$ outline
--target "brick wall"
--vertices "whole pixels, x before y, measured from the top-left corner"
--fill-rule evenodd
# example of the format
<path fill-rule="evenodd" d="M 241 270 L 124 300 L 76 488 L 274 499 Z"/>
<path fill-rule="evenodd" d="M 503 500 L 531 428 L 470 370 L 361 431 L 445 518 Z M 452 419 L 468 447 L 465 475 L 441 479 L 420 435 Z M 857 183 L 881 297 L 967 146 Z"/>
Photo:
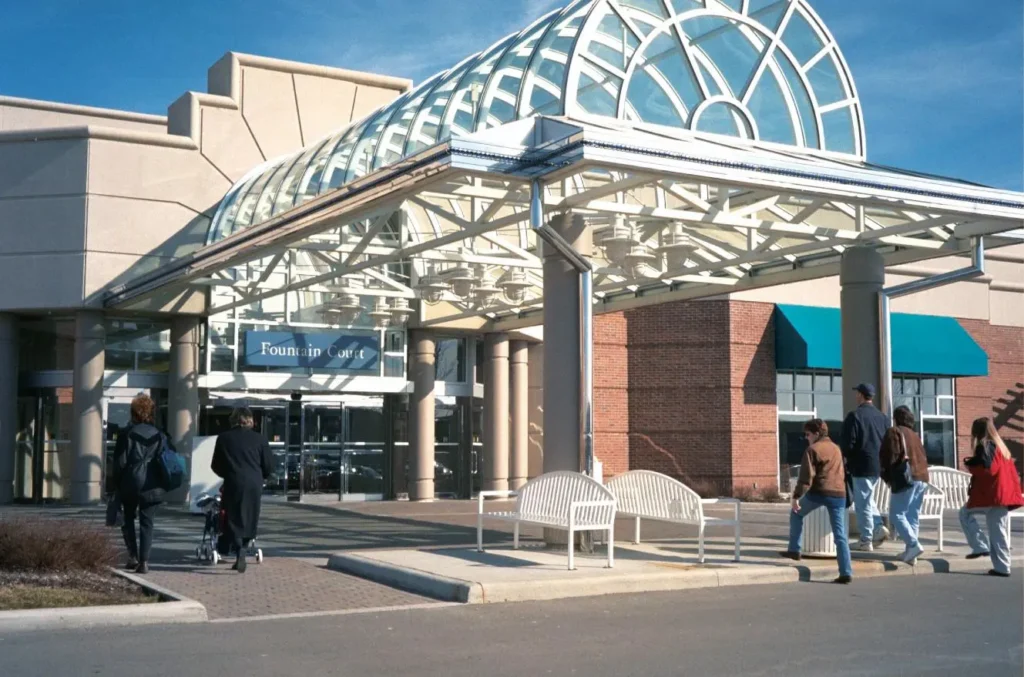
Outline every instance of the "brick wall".
<path fill-rule="evenodd" d="M 754 486 L 761 487 L 777 486 L 778 472 L 777 412 L 774 329 L 773 316 L 774 304 L 730 301 L 730 369 L 732 440 L 732 486 Z"/>
<path fill-rule="evenodd" d="M 627 347 L 627 325 L 625 317 L 622 313 L 598 315 L 594 322 L 594 450 L 596 458 L 604 464 L 603 471 L 606 477 L 629 471 L 629 403 L 628 388 L 630 380 Z"/>
<path fill-rule="evenodd" d="M 961 460 L 972 453 L 970 446 L 970 428 L 974 419 L 985 416 L 993 418 L 1000 433 L 1017 460 L 1018 469 L 1024 469 L 1024 384 L 1024 328 L 991 325 L 986 321 L 960 320 L 961 324 L 987 353 L 989 358 L 989 375 L 985 377 L 961 378 L 956 381 L 958 454 Z"/>

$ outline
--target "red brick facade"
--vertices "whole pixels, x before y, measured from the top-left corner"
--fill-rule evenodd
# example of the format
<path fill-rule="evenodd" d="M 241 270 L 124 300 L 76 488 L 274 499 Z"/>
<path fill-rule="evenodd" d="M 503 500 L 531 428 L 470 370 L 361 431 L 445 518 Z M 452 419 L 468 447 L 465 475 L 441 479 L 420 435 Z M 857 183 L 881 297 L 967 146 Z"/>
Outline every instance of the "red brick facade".
<path fill-rule="evenodd" d="M 740 486 L 774 487 L 777 483 L 778 455 L 773 304 L 720 300 L 671 303 L 600 316 L 595 320 L 595 451 L 607 477 L 637 468 L 656 470 L 687 481 L 713 482 L 726 493 Z M 957 419 L 958 449 L 961 459 L 970 453 L 970 423 L 979 416 L 992 416 L 1022 469 L 1024 457 L 1024 329 L 991 325 L 983 321 L 960 321 L 989 356 L 989 377 L 957 379 Z"/>
<path fill-rule="evenodd" d="M 989 358 L 989 376 L 956 379 L 958 454 L 961 459 L 971 454 L 970 439 L 971 424 L 977 418 L 985 416 L 993 418 L 1000 433 L 1017 460 L 1018 469 L 1024 469 L 1024 328 L 991 325 L 984 321 L 960 320 L 961 324 L 986 352 Z"/>

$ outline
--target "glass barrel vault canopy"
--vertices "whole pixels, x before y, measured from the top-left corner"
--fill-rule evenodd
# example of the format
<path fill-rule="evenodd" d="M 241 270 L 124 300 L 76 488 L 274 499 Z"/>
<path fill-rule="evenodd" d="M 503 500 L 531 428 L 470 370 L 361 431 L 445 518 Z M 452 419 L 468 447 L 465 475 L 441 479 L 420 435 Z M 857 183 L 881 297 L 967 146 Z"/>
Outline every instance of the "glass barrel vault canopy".
<path fill-rule="evenodd" d="M 642 127 L 720 134 L 864 158 L 865 150 L 863 115 L 852 77 L 835 40 L 806 0 L 578 0 L 428 80 L 363 119 L 298 153 L 260 165 L 230 189 L 211 224 L 209 242 L 217 241 L 241 229 L 261 223 L 297 205 L 437 143 L 530 116 L 611 117 Z"/>

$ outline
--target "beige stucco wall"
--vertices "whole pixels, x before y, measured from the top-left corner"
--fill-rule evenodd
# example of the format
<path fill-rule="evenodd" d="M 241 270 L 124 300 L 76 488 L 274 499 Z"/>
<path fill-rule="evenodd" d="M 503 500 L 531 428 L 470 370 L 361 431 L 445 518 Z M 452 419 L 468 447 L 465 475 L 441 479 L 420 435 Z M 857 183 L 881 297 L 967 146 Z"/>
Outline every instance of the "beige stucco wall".
<path fill-rule="evenodd" d="M 188 92 L 172 104 L 166 117 L 0 97 L 0 310 L 58 309 L 101 305 L 104 291 L 203 246 L 217 204 L 233 183 L 265 160 L 296 151 L 384 104 L 412 85 L 408 80 L 229 53 L 209 70 L 209 93 Z M 148 310 L 202 311 L 201 297 L 194 294 L 147 305 Z"/>

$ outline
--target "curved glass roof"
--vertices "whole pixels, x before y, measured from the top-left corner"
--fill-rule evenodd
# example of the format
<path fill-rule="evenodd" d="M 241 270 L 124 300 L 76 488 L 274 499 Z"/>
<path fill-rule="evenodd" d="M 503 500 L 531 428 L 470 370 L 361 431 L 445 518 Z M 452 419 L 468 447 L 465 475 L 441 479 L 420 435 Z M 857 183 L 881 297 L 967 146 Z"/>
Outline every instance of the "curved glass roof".
<path fill-rule="evenodd" d="M 640 127 L 666 128 L 732 136 L 864 158 L 865 150 L 863 115 L 852 77 L 835 40 L 805 0 L 577 0 L 428 80 L 358 122 L 293 155 L 273 160 L 253 170 L 228 192 L 213 219 L 208 240 L 212 242 L 269 219 L 312 198 L 442 141 L 535 115 L 618 118 Z"/>

